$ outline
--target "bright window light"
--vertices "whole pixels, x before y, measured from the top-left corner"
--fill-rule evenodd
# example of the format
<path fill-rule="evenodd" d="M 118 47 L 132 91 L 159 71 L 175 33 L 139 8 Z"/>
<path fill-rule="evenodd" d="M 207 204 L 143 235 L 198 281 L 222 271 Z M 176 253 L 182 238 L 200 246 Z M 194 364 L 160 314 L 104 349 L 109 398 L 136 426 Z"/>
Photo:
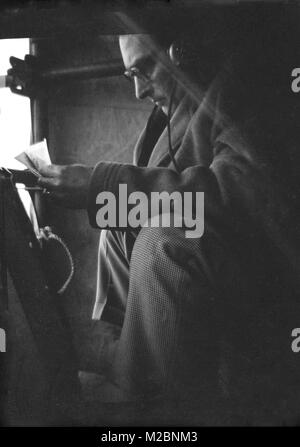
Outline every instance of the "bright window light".
<path fill-rule="evenodd" d="M 30 102 L 29 98 L 12 93 L 9 88 L 0 88 L 0 165 L 9 168 L 24 169 L 24 166 L 13 158 L 24 150 L 30 144 L 31 128 Z M 0 39 L 0 75 L 6 75 L 8 69 L 12 67 L 9 62 L 10 55 L 22 59 L 24 59 L 25 54 L 29 54 L 29 39 Z"/>
<path fill-rule="evenodd" d="M 0 88 L 0 166 L 8 168 L 23 170 L 27 168 L 22 164 L 13 158 L 20 153 L 30 145 L 31 131 L 30 99 L 26 97 L 12 93 L 8 87 Z M 0 75 L 6 75 L 8 70 L 11 66 L 9 60 L 10 56 L 14 56 L 20 59 L 24 59 L 24 55 L 29 54 L 29 39 L 2 39 L 0 42 Z M 31 198 L 28 192 L 24 189 L 19 189 L 18 192 L 25 210 L 32 222 L 35 231 L 38 235 L 38 226 Z M 24 185 L 18 185 L 24 187 Z"/>

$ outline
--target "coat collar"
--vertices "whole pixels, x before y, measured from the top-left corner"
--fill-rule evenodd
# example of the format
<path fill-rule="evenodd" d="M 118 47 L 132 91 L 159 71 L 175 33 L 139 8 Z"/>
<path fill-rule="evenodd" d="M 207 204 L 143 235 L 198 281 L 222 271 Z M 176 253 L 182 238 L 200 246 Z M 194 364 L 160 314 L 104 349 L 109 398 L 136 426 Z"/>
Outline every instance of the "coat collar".
<path fill-rule="evenodd" d="M 236 139 L 236 131 L 232 129 L 232 123 L 229 123 L 227 118 L 223 112 L 226 108 L 223 103 L 222 90 L 223 76 L 221 73 L 212 83 L 210 87 L 203 96 L 201 103 L 194 101 L 187 93 L 177 107 L 171 119 L 171 136 L 172 146 L 178 166 L 182 170 L 188 167 L 196 165 L 209 166 L 212 162 L 214 155 L 214 150 L 218 143 L 230 142 Z M 161 135 L 156 144 L 150 157 L 148 167 L 161 166 L 169 166 L 173 168 L 169 155 L 168 133 L 166 128 Z M 145 134 L 145 130 L 143 131 L 136 147 L 135 154 L 139 156 L 143 148 L 143 142 Z M 136 165 L 139 157 L 135 156 Z"/>
<path fill-rule="evenodd" d="M 172 147 L 175 153 L 181 144 L 181 143 L 190 121 L 197 108 L 197 104 L 186 94 L 175 110 L 170 122 L 171 128 L 171 137 Z M 156 166 L 160 165 L 163 160 L 168 154 L 169 149 L 168 138 L 168 132 L 166 128 L 160 137 L 157 142 L 149 160 L 148 166 Z"/>

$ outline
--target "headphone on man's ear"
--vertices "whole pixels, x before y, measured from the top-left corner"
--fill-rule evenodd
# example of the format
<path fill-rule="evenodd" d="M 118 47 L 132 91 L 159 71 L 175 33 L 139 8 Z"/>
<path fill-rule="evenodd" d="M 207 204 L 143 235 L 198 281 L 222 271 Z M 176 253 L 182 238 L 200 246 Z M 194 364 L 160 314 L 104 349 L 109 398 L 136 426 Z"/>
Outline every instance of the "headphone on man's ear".
<path fill-rule="evenodd" d="M 168 54 L 170 59 L 173 64 L 177 66 L 181 65 L 184 61 L 186 55 L 185 46 L 183 39 L 178 39 L 180 40 L 173 41 L 168 50 Z"/>
<path fill-rule="evenodd" d="M 216 46 L 195 44 L 195 39 L 182 37 L 172 42 L 167 51 L 169 57 L 172 63 L 177 67 L 193 69 L 198 66 L 201 60 L 201 69 L 197 73 L 198 81 L 201 78 L 204 83 L 210 82 L 213 77 L 216 74 L 223 57 L 220 55 L 220 51 Z"/>
<path fill-rule="evenodd" d="M 203 50 L 198 44 L 195 48 L 195 42 L 187 38 L 182 37 L 172 42 L 172 43 L 168 49 L 167 52 L 172 63 L 177 66 L 180 66 L 192 63 L 197 61 L 201 55 L 201 49 L 203 53 Z"/>

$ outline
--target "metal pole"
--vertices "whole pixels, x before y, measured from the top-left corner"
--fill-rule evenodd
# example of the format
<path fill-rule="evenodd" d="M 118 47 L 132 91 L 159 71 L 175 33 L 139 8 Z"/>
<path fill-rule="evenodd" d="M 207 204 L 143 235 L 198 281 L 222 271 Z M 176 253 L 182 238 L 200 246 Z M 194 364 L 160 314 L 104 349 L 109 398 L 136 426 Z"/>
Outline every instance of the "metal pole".
<path fill-rule="evenodd" d="M 39 76 L 42 80 L 49 81 L 61 81 L 69 79 L 85 79 L 107 77 L 114 76 L 118 76 L 122 74 L 124 69 L 123 62 L 119 59 L 112 59 L 101 63 L 90 65 L 74 67 L 67 67 L 47 69 L 41 72 Z"/>

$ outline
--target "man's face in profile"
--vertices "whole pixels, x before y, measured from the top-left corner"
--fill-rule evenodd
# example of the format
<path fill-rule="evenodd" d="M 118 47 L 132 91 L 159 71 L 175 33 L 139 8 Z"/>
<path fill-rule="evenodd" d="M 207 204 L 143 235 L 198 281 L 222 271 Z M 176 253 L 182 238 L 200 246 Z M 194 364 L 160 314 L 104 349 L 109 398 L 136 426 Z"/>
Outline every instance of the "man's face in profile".
<path fill-rule="evenodd" d="M 157 53 L 154 52 L 151 36 L 146 34 L 137 34 L 135 35 L 128 35 L 120 36 L 120 47 L 126 71 L 130 77 L 134 80 L 135 86 L 135 94 L 138 99 L 148 98 L 157 105 L 162 108 L 163 112 L 167 115 L 174 86 L 174 81 L 162 62 L 157 57 Z M 173 103 L 172 112 L 184 94 L 177 87 L 173 100 Z"/>

